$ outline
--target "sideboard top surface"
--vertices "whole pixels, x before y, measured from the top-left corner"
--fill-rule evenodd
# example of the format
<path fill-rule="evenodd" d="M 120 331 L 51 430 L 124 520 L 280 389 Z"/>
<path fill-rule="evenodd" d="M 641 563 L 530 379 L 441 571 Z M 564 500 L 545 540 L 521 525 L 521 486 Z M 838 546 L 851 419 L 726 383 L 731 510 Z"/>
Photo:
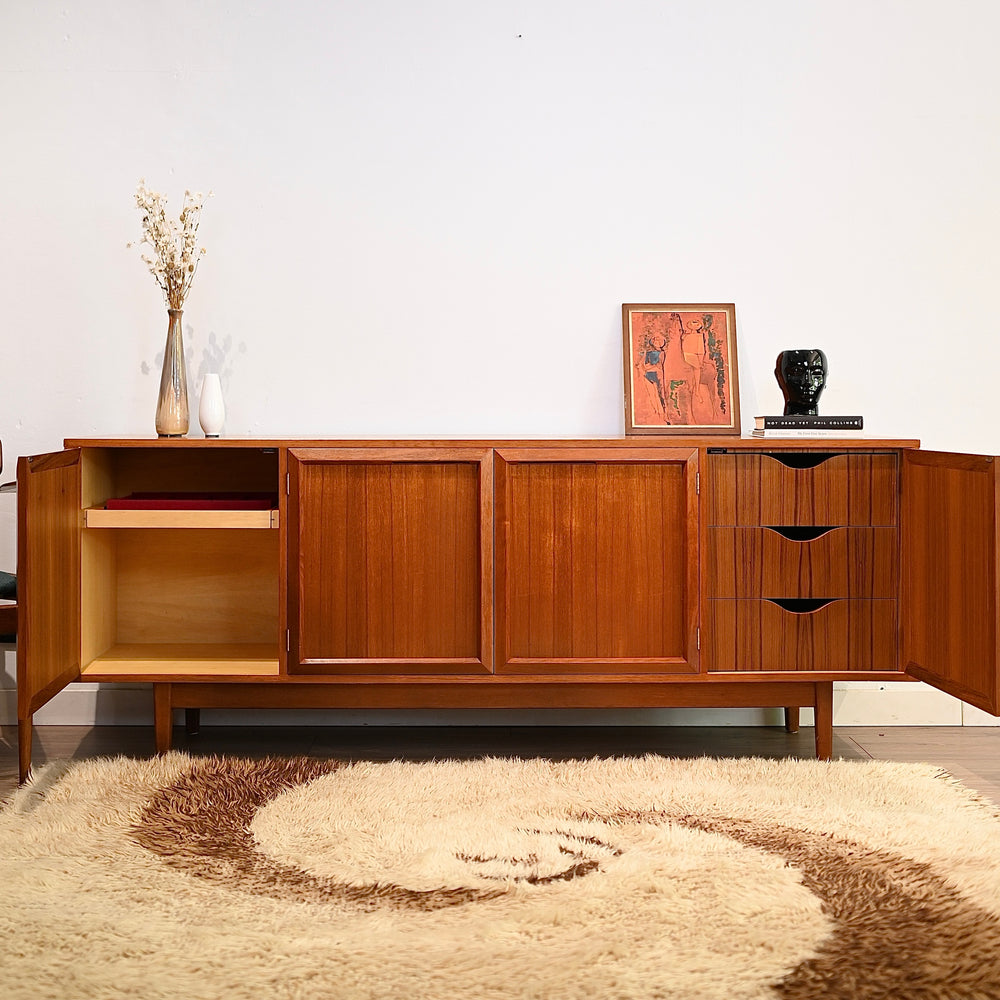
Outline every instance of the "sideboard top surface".
<path fill-rule="evenodd" d="M 686 448 L 739 449 L 774 451 L 787 449 L 828 451 L 886 449 L 915 449 L 920 447 L 920 440 L 906 439 L 821 437 L 765 438 L 726 436 L 681 436 L 666 435 L 659 437 L 645 436 L 589 438 L 518 438 L 514 439 L 404 438 L 385 439 L 365 438 L 332 439 L 324 438 L 277 438 L 231 437 L 214 439 L 198 438 L 71 438 L 64 441 L 65 448 L 382 448 L 451 448 L 460 447 L 489 448 L 607 448 L 622 447 L 648 450 Z"/>

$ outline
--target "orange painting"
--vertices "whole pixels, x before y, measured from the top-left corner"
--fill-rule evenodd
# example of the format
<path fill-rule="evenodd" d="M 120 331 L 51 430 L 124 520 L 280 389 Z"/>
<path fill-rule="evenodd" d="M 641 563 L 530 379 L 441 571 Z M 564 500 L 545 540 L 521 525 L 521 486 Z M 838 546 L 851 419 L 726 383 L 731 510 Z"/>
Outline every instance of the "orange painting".
<path fill-rule="evenodd" d="M 668 433 L 674 431 L 739 434 L 739 420 L 735 378 L 735 334 L 734 307 L 730 305 L 680 306 L 627 306 L 623 307 L 626 375 L 626 433 Z"/>

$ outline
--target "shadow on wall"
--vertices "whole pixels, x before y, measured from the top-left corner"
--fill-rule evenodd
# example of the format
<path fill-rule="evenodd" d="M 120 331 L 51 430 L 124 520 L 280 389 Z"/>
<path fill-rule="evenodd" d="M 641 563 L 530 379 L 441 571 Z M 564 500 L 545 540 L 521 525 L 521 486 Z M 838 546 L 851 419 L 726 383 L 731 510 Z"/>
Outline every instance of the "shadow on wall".
<path fill-rule="evenodd" d="M 190 379 L 189 392 L 199 393 L 202 380 L 206 374 L 215 373 L 220 375 L 224 393 L 228 390 L 230 379 L 234 372 L 237 356 L 247 354 L 247 346 L 244 340 L 235 345 L 231 334 L 220 340 L 215 333 L 210 333 L 206 343 L 200 349 L 200 359 L 196 360 L 199 353 L 198 336 L 192 324 L 185 324 L 184 330 L 185 342 L 185 360 Z M 159 377 L 163 364 L 164 352 L 162 348 L 150 361 L 141 361 L 140 370 L 144 376 L 152 375 Z"/>

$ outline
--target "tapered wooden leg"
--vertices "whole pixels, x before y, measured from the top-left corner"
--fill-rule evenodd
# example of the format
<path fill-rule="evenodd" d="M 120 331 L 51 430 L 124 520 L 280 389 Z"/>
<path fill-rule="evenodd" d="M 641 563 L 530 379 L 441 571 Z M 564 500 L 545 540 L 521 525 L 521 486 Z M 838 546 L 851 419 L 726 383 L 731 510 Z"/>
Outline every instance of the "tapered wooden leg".
<path fill-rule="evenodd" d="M 815 684 L 815 732 L 816 754 L 817 758 L 823 760 L 831 760 L 833 751 L 833 682 Z"/>
<path fill-rule="evenodd" d="M 798 706 L 789 706 L 784 708 L 785 726 L 786 733 L 797 733 L 799 730 L 799 722 L 800 710 Z"/>
<path fill-rule="evenodd" d="M 185 731 L 188 736 L 198 735 L 200 731 L 200 709 L 196 708 L 189 708 L 184 710 L 185 724 Z"/>
<path fill-rule="evenodd" d="M 32 753 L 33 718 L 30 714 L 25 717 L 19 717 L 18 724 L 19 770 L 19 783 L 23 784 L 27 779 L 30 770 Z"/>
<path fill-rule="evenodd" d="M 157 753 L 164 753 L 170 750 L 172 745 L 172 725 L 171 684 L 154 684 L 154 714 L 156 747 Z"/>

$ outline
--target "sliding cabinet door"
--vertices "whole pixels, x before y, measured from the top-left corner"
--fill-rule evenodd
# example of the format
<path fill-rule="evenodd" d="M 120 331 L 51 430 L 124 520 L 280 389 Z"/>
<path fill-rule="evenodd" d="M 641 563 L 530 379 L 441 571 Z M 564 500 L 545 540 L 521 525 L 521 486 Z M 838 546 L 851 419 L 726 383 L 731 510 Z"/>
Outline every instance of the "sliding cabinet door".
<path fill-rule="evenodd" d="M 689 449 L 586 449 L 524 448 L 498 450 L 496 469 L 497 521 L 497 673 L 696 673 L 698 549 L 696 478 L 697 451 Z"/>
<path fill-rule="evenodd" d="M 492 668 L 492 453 L 478 448 L 291 449 L 288 461 L 289 671 L 302 673 L 391 674 L 488 673 Z"/>

